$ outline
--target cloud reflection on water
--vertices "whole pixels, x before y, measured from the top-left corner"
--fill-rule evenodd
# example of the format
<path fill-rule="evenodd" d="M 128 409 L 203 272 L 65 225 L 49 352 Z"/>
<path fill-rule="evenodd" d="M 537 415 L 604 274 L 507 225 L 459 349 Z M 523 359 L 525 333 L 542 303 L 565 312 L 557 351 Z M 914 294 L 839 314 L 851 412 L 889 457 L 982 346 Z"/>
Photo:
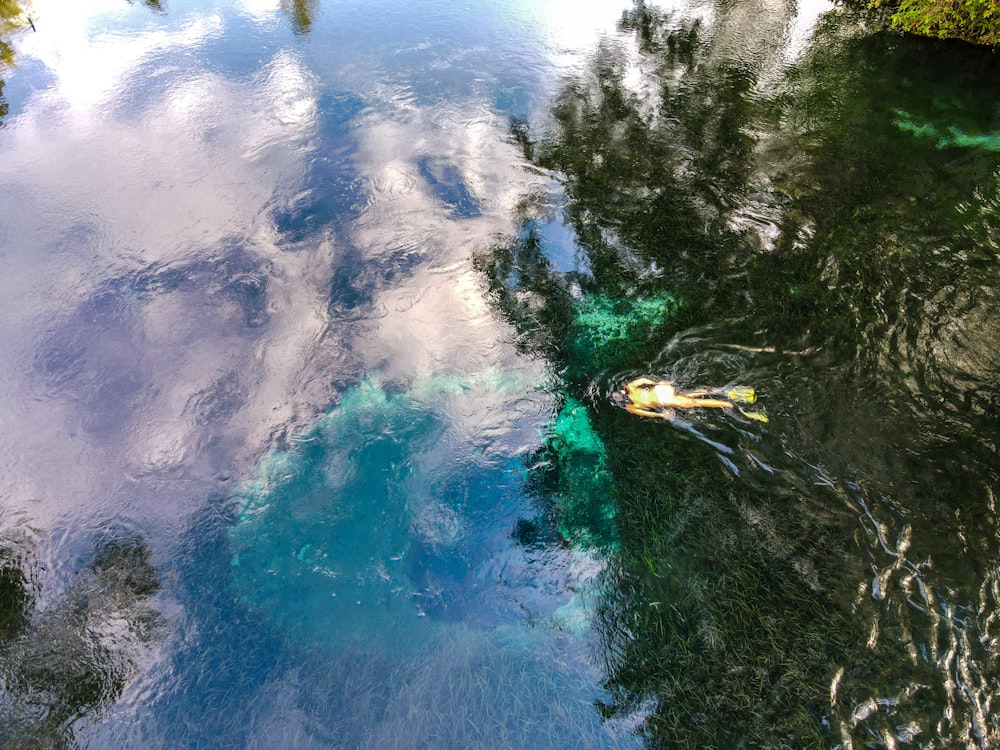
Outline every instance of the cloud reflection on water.
<path fill-rule="evenodd" d="M 0 364 L 8 415 L 0 444 L 7 480 L 2 501 L 5 509 L 27 509 L 51 546 L 46 558 L 59 562 L 101 520 L 114 516 L 150 535 L 155 561 L 170 564 L 178 530 L 230 476 L 245 477 L 262 450 L 289 437 L 370 370 L 400 389 L 422 376 L 513 372 L 522 384 L 515 393 L 488 390 L 469 396 L 465 407 L 442 407 L 450 440 L 416 457 L 424 484 L 411 529 L 431 549 L 451 544 L 464 535 L 461 515 L 431 497 L 450 475 L 439 466 L 487 440 L 479 461 L 496 472 L 537 442 L 536 428 L 550 407 L 545 367 L 516 355 L 509 332 L 488 311 L 470 261 L 472 251 L 511 231 L 518 197 L 545 187 L 548 178 L 524 168 L 488 95 L 497 75 L 480 77 L 482 63 L 458 49 L 428 65 L 446 86 L 433 93 L 408 71 L 340 72 L 298 49 L 268 49 L 252 72 L 240 76 L 201 57 L 230 34 L 232 20 L 214 12 L 141 20 L 119 5 L 62 8 L 40 3 L 47 33 L 25 43 L 22 54 L 45 67 L 48 78 L 25 102 L 0 140 L 0 182 L 13 201 L 0 219 L 6 273 L 0 280 L 0 331 L 9 354 Z M 514 633 L 522 655 L 514 660 L 476 635 L 430 657 L 415 674 L 429 685 L 461 649 L 484 647 L 510 678 L 528 661 L 545 670 L 548 645 L 524 642 Z M 592 561 L 576 561 L 587 572 L 566 571 L 572 561 L 554 552 L 552 574 L 532 605 L 544 612 L 566 600 L 568 583 L 593 574 Z M 529 573 L 512 555 L 483 570 L 490 581 Z M 379 730 L 398 732 L 419 699 L 400 694 L 393 706 L 398 715 Z M 356 110 L 341 113 L 331 91 L 351 76 Z M 503 527 L 482 543 L 486 551 L 510 547 Z M 447 85 L 465 86 L 474 93 L 458 101 Z M 72 573 L 53 564 L 46 575 L 65 580 Z M 94 732 L 131 732 L 120 721 Z M 266 26 L 272 16 L 257 9 L 252 20 Z M 321 218 L 290 230 L 308 211 Z M 483 665 L 469 656 L 467 677 Z M 359 191 L 347 200 L 338 189 Z M 146 682 L 135 690 L 160 690 Z"/>
<path fill-rule="evenodd" d="M 54 22 L 46 45 L 24 50 L 40 57 L 56 81 L 32 99 L 1 146 L 4 183 L 20 207 L 3 215 L 4 234 L 17 240 L 7 246 L 4 303 L 5 339 L 22 357 L 6 360 L 8 391 L 22 412 L 2 436 L 4 455 L 16 456 L 13 486 L 34 501 L 34 511 L 47 525 L 62 513 L 92 512 L 113 496 L 108 512 L 121 513 L 121 495 L 142 495 L 140 477 L 172 477 L 169 493 L 153 490 L 157 502 L 131 511 L 173 518 L 185 505 L 182 479 L 204 481 L 236 455 L 217 455 L 210 470 L 190 448 L 212 442 L 204 431 L 227 431 L 224 423 L 203 424 L 184 406 L 236 372 L 255 374 L 245 380 L 247 412 L 228 440 L 259 443 L 277 419 L 291 415 L 295 378 L 326 324 L 322 296 L 331 244 L 322 240 L 294 254 L 282 253 L 267 209 L 274 196 L 296 182 L 304 168 L 303 144 L 315 130 L 316 92 L 312 79 L 292 53 L 278 52 L 252 80 L 231 80 L 192 62 L 154 85 L 163 93 L 140 112 L 117 109 L 114 92 L 130 90 L 129 74 L 165 52 L 195 47 L 221 28 L 220 17 L 190 21 L 177 32 L 155 31 L 134 35 L 123 46 L 117 38 L 87 39 L 84 25 L 73 35 Z"/>

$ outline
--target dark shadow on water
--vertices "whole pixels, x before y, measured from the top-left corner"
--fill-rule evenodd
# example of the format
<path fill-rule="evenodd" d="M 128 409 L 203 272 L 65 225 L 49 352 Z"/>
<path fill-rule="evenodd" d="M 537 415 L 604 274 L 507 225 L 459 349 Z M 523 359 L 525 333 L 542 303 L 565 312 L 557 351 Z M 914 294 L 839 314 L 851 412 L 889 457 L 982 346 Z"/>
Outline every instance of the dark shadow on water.
<path fill-rule="evenodd" d="M 843 12 L 820 20 L 810 51 L 790 67 L 769 56 L 768 33 L 782 39 L 780 17 L 768 15 L 749 24 L 737 4 L 714 3 L 714 20 L 689 20 L 639 4 L 621 22 L 639 44 L 646 95 L 635 93 L 635 66 L 609 44 L 599 49 L 585 73 L 569 80 L 552 108 L 548 135 L 516 123 L 511 135 L 532 162 L 559 174 L 566 198 L 562 216 L 589 262 L 589 274 L 566 273 L 529 230 L 477 257 L 496 311 L 516 327 L 522 351 L 546 358 L 588 410 L 607 457 L 620 541 L 598 621 L 605 638 L 609 717 L 646 711 L 641 733 L 649 747 L 818 747 L 850 742 L 882 746 L 931 738 L 982 748 L 996 743 L 1000 730 L 988 708 L 1000 682 L 993 650 L 995 591 L 997 527 L 991 513 L 1000 484 L 994 382 L 1000 353 L 989 331 L 997 330 L 999 183 L 995 150 L 997 84 L 990 53 L 860 32 Z M 756 387 L 770 422 L 761 426 L 725 416 L 697 415 L 688 431 L 626 414 L 605 401 L 608 390 L 635 375 L 670 376 L 686 387 L 740 382 Z M 519 526 L 519 537 L 530 543 L 538 523 Z"/>
<path fill-rule="evenodd" d="M 108 525 L 98 530 L 91 556 L 82 563 L 57 601 L 39 610 L 34 603 L 39 594 L 39 572 L 33 559 L 38 541 L 28 536 L 8 533 L 0 546 L 0 619 L 4 628 L 0 640 L 0 746 L 12 749 L 76 747 L 75 733 L 80 726 L 97 719 L 119 699 L 127 683 L 137 674 L 147 649 L 164 635 L 167 625 L 150 601 L 160 586 L 159 576 L 151 563 L 151 550 L 138 533 Z"/>

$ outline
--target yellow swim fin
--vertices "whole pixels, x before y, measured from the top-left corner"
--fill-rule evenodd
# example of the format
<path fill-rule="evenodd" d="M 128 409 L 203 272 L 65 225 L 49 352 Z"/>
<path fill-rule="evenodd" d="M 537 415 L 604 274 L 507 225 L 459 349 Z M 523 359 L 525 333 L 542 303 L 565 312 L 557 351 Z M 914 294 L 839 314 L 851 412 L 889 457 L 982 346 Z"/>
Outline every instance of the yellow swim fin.
<path fill-rule="evenodd" d="M 726 395 L 731 401 L 742 403 L 755 403 L 757 396 L 754 388 L 745 386 L 736 386 L 726 391 Z"/>

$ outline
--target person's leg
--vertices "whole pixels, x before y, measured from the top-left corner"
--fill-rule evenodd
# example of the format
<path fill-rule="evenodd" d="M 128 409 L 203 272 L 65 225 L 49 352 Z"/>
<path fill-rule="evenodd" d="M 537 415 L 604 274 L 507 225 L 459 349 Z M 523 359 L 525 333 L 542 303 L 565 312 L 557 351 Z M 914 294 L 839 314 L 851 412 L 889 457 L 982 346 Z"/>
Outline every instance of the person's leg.
<path fill-rule="evenodd" d="M 702 398 L 692 398 L 685 396 L 679 396 L 674 399 L 674 404 L 681 408 L 719 408 L 732 409 L 734 405 L 730 402 L 716 399 Z"/>

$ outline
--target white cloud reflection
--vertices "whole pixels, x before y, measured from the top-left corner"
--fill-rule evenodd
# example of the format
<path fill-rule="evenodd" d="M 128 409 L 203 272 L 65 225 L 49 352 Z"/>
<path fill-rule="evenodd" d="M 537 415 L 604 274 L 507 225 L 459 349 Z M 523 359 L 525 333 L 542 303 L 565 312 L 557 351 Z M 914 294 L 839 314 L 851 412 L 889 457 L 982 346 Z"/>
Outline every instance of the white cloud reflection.
<path fill-rule="evenodd" d="M 248 78 L 229 77 L 187 53 L 222 33 L 222 17 L 211 12 L 123 36 L 92 32 L 108 19 L 112 6 L 73 11 L 57 21 L 53 5 L 38 7 L 47 31 L 19 52 L 44 64 L 54 82 L 29 100 L 0 138 L 0 183 L 15 206 L 0 218 L 0 232 L 11 238 L 0 283 L 0 332 L 11 355 L 0 364 L 0 378 L 13 405 L 0 448 L 10 477 L 5 503 L 31 503 L 36 519 L 46 527 L 81 513 L 115 513 L 173 522 L 201 502 L 205 482 L 230 469 L 207 457 L 209 446 L 231 461 L 250 461 L 274 429 L 329 403 L 331 381 L 371 370 L 402 381 L 430 373 L 472 374 L 492 369 L 528 368 L 532 383 L 543 378 L 536 366 L 519 361 L 486 307 L 470 261 L 472 251 L 512 228 L 513 206 L 539 177 L 523 169 L 515 148 L 505 141 L 506 122 L 492 115 L 486 102 L 457 102 L 444 107 L 419 106 L 374 84 L 363 93 L 371 104 L 355 128 L 357 152 L 351 160 L 367 189 L 364 210 L 345 236 L 363 265 L 384 269 L 401 263 L 392 280 L 375 284 L 368 322 L 330 325 L 326 308 L 332 263 L 344 250 L 327 230 L 287 251 L 272 210 L 301 191 L 317 130 L 319 82 L 297 53 L 279 49 Z M 436 169 L 445 169 L 476 210 L 458 214 L 432 178 Z M 456 434 L 475 434 L 479 416 L 455 413 Z M 250 304 L 265 324 L 247 327 Z M 541 406 L 512 403 L 506 406 L 537 413 Z M 484 408 L 502 413 L 506 405 L 485 403 Z M 154 80 L 143 80 L 142 70 L 156 70 Z"/>
<path fill-rule="evenodd" d="M 294 54 L 280 50 L 249 80 L 224 76 L 185 54 L 222 30 L 220 15 L 192 17 L 172 30 L 155 28 L 123 36 L 90 31 L 112 12 L 102 7 L 39 3 L 36 13 L 45 33 L 27 36 L 18 56 L 23 66 L 31 57 L 44 65 L 54 81 L 31 98 L 0 139 L 0 184 L 8 198 L 0 228 L 7 241 L 0 287 L 0 332 L 8 355 L 0 365 L 0 376 L 11 411 L 0 444 L 9 481 L 5 492 L 14 504 L 29 503 L 37 520 L 47 526 L 66 513 L 133 512 L 173 519 L 184 496 L 213 472 L 199 453 L 207 440 L 205 420 L 187 405 L 205 399 L 233 372 L 253 371 L 253 391 L 232 399 L 248 405 L 246 419 L 232 431 L 229 441 L 261 441 L 275 422 L 295 412 L 296 379 L 326 324 L 323 293 L 332 245 L 321 239 L 293 254 L 281 252 L 268 206 L 302 178 L 305 144 L 315 133 L 316 83 Z M 255 294 L 264 296 L 257 315 L 266 317 L 266 327 L 246 328 Z M 169 502 L 123 501 L 122 497 L 167 491 Z M 154 61 L 155 79 L 136 81 Z M 140 100 L 123 107 L 123 96 Z"/>
<path fill-rule="evenodd" d="M 55 106 L 64 109 L 74 126 L 100 115 L 100 105 L 120 91 L 125 80 L 144 61 L 161 52 L 196 48 L 208 38 L 221 33 L 223 24 L 221 16 L 214 13 L 198 17 L 173 30 L 156 27 L 137 33 L 118 34 L 101 30 L 127 16 L 129 5 L 113 0 L 99 0 L 93 3 L 75 3 L 58 0 L 33 0 L 32 12 L 42 32 L 22 36 L 18 54 L 41 61 L 57 81 L 45 94 Z"/>
<path fill-rule="evenodd" d="M 273 50 L 249 75 L 226 74 L 203 58 L 204 48 L 226 32 L 224 16 L 211 11 L 170 18 L 120 36 L 98 30 L 127 16 L 116 0 L 102 5 L 66 5 L 40 0 L 37 14 L 46 31 L 27 38 L 19 54 L 44 66 L 53 82 L 33 95 L 0 133 L 0 187 L 11 200 L 0 218 L 0 237 L 7 238 L 0 281 L 0 384 L 5 393 L 0 455 L 6 480 L 0 505 L 28 511 L 54 538 L 68 539 L 108 517 L 130 520 L 154 536 L 156 553 L 176 540 L 176 532 L 212 491 L 220 474 L 248 477 L 261 450 L 335 400 L 337 389 L 368 371 L 405 386 L 430 376 L 450 375 L 476 384 L 499 372 L 514 388 L 483 387 L 441 406 L 450 439 L 413 460 L 427 463 L 427 476 L 486 444 L 476 461 L 502 460 L 537 445 L 536 428 L 551 407 L 543 365 L 517 356 L 509 331 L 491 316 L 471 264 L 472 252 L 513 231 L 514 208 L 523 195 L 548 188 L 548 179 L 525 167 L 486 91 L 435 98 L 393 78 L 380 63 L 341 72 L 338 61 L 308 57 L 302 48 Z M 335 218 L 300 241 L 288 241 L 275 213 L 305 193 L 322 206 L 341 198 L 328 183 L 313 189 L 310 169 L 328 155 L 316 146 L 348 149 L 360 206 L 355 220 Z M 577 55 L 626 5 L 595 5 L 589 18 L 564 2 L 538 23 L 556 30 L 550 50 L 557 64 Z M 371 276 L 362 317 L 330 318 L 331 273 L 354 252 L 352 271 Z M 347 145 L 322 140 L 320 94 L 341 85 L 365 107 L 348 127 Z M 417 526 L 443 544 L 463 529 L 460 517 L 428 496 L 418 510 Z M 268 24 L 272 6 L 248 1 L 241 12 Z M 362 40 L 339 55 L 373 54 Z"/>
<path fill-rule="evenodd" d="M 546 183 L 536 174 L 524 168 L 496 119 L 485 113 L 478 118 L 459 122 L 460 113 L 449 108 L 413 110 L 402 108 L 394 113 L 371 112 L 359 128 L 358 167 L 368 178 L 369 205 L 352 230 L 352 242 L 362 250 L 367 263 L 392 264 L 401 250 L 420 259 L 407 283 L 382 289 L 378 298 L 377 344 L 367 352 L 367 364 L 384 368 L 388 378 L 445 369 L 472 372 L 495 366 L 522 367 L 510 353 L 502 354 L 496 340 L 503 337 L 487 310 L 480 284 L 471 267 L 471 255 L 498 235 L 512 233 L 515 204 L 525 193 Z M 432 192 L 434 187 L 419 166 L 430 159 L 450 167 L 477 208 L 469 217 L 456 216 L 453 207 Z"/>

